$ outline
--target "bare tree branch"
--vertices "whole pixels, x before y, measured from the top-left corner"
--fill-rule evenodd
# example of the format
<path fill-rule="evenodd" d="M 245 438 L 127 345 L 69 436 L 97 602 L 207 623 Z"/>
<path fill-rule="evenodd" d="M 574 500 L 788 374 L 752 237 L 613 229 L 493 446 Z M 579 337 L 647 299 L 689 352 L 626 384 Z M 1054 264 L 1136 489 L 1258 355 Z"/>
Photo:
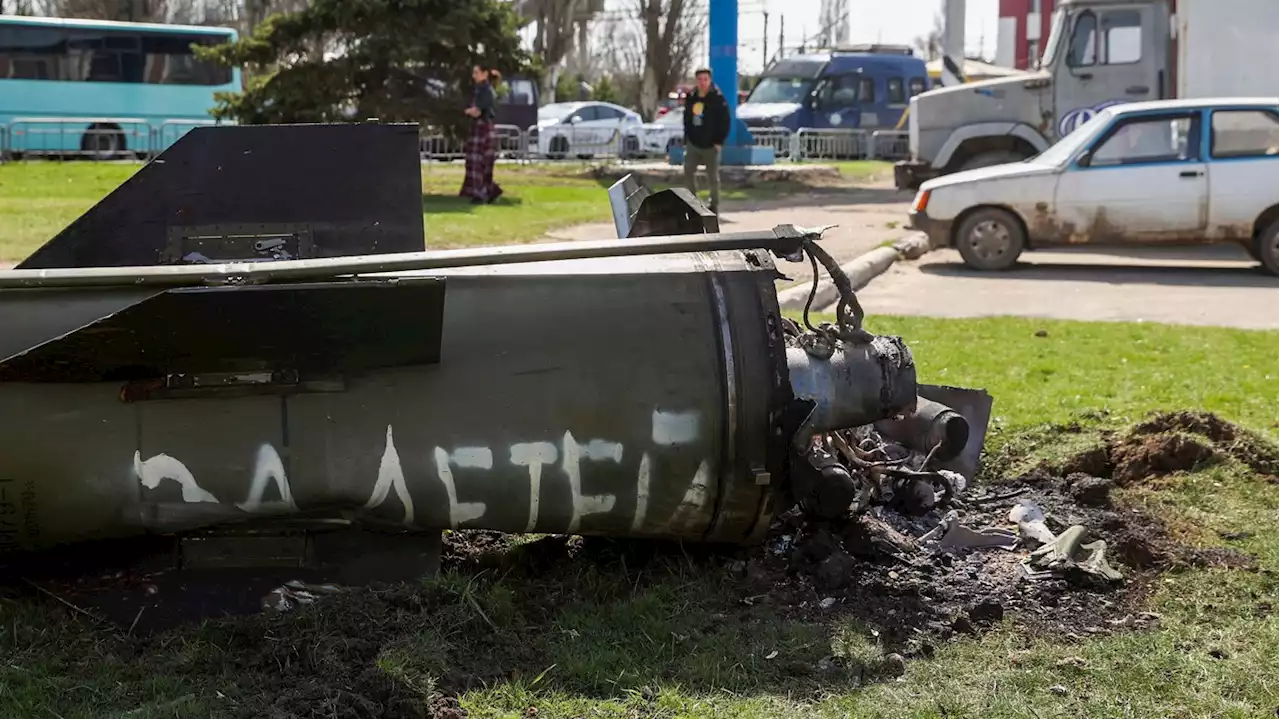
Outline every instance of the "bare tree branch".
<path fill-rule="evenodd" d="M 694 50 L 699 39 L 706 32 L 706 17 L 691 0 L 636 0 L 635 10 L 642 26 L 643 52 L 643 69 L 639 105 L 641 113 L 648 118 L 654 115 L 661 97 L 687 76 L 691 69 Z"/>

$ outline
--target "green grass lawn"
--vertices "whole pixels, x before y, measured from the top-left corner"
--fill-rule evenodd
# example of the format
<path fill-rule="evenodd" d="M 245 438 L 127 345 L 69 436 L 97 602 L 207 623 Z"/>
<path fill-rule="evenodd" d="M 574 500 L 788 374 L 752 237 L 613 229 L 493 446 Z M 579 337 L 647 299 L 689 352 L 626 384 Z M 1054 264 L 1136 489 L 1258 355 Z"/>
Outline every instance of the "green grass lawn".
<path fill-rule="evenodd" d="M 430 249 L 529 242 L 540 239 L 550 230 L 587 222 L 611 222 L 606 189 L 609 183 L 590 177 L 583 164 L 525 165 L 500 164 L 495 171 L 496 180 L 504 187 L 505 196 L 493 205 L 475 206 L 457 196 L 464 175 L 462 162 L 424 164 L 422 201 L 427 242 Z M 134 173 L 140 165 L 130 163 L 26 162 L 0 165 L 0 262 L 20 261 Z M 772 181 L 749 189 L 726 189 L 725 200 L 732 201 L 806 191 L 805 185 Z M 884 173 L 888 164 L 879 162 L 838 163 L 842 178 L 853 184 Z"/>
<path fill-rule="evenodd" d="M 871 628 L 844 618 L 805 619 L 763 604 L 744 605 L 735 579 L 686 557 L 643 565 L 582 559 L 557 572 L 499 567 L 448 574 L 427 582 L 429 604 L 387 592 L 372 598 L 325 598 L 312 608 L 279 618 L 256 616 L 140 639 L 107 632 L 65 607 L 29 592 L 0 605 L 0 717 L 233 717 L 252 708 L 268 716 L 412 716 L 391 709 L 471 676 L 484 679 L 460 697 L 472 717 L 955 717 L 1048 719 L 1052 717 L 1274 717 L 1277 704 L 1277 502 L 1275 486 L 1229 462 L 1118 491 L 1117 502 L 1158 512 L 1179 523 L 1188 542 L 1231 547 L 1254 554 L 1263 570 L 1185 569 L 1161 574 L 1145 607 L 1162 615 L 1158 629 L 1076 639 L 1050 634 L 1031 635 L 1007 622 L 986 634 L 941 645 L 930 659 L 911 659 L 901 680 L 864 673 L 882 654 Z M 913 348 L 922 381 L 986 388 L 994 395 L 996 419 L 987 452 L 1023 463 L 1059 458 L 1073 448 L 1054 427 L 1076 422 L 1089 431 L 1126 426 L 1150 410 L 1204 409 L 1276 438 L 1277 332 L 1010 319 L 955 320 L 872 317 L 869 329 L 902 335 Z M 847 659 L 841 670 L 818 675 L 811 667 L 832 654 Z M 382 708 L 352 709 L 354 686 Z"/>

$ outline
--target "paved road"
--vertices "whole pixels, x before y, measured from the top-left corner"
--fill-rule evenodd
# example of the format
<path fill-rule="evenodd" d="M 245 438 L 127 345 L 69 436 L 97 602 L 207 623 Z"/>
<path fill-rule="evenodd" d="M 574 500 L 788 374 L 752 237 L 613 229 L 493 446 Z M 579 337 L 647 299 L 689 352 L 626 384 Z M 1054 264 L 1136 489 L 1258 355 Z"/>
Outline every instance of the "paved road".
<path fill-rule="evenodd" d="M 963 317 L 1004 315 L 1085 320 L 1141 321 L 1267 329 L 1280 328 L 1280 305 L 1276 278 L 1262 274 L 1242 249 L 1234 246 L 1173 248 L 1081 248 L 1025 253 L 1016 268 L 1003 273 L 979 273 L 965 268 L 954 250 L 933 251 L 916 262 L 900 262 L 858 294 L 867 313 Z M 823 244 L 842 263 L 909 232 L 903 225 L 911 196 L 884 186 L 853 189 L 835 197 L 825 192 L 811 198 L 788 198 L 773 204 L 727 205 L 722 220 L 724 230 L 765 230 L 786 222 L 803 226 L 840 225 L 825 235 Z M 565 229 L 551 234 L 557 240 L 613 237 L 612 224 L 601 223 Z M 809 264 L 783 263 L 779 267 L 795 282 L 779 282 L 779 289 L 810 278 Z"/>
<path fill-rule="evenodd" d="M 900 262 L 857 294 L 867 314 L 899 314 L 944 317 L 973 317 L 1001 315 L 1063 319 L 1137 321 L 1260 329 L 1280 329 L 1280 294 L 1276 277 L 1262 274 L 1242 249 L 1232 246 L 1190 248 L 1043 251 L 1025 253 L 1016 268 L 1000 273 L 981 273 L 965 268 L 955 250 L 936 250 L 913 262 Z"/>
<path fill-rule="evenodd" d="M 791 224 L 802 227 L 838 226 L 824 233 L 822 244 L 837 261 L 845 263 L 886 242 L 897 240 L 912 232 L 904 226 L 912 193 L 900 193 L 888 187 L 867 187 L 838 192 L 825 191 L 812 197 L 789 197 L 779 201 L 744 203 L 726 203 L 721 218 L 722 230 L 728 232 L 768 230 L 782 224 Z M 616 234 L 612 223 L 592 223 L 549 232 L 548 240 L 579 240 L 612 238 Z M 812 274 L 808 262 L 794 263 L 779 261 L 779 269 L 793 281 L 779 281 L 779 289 L 801 282 L 811 281 Z"/>

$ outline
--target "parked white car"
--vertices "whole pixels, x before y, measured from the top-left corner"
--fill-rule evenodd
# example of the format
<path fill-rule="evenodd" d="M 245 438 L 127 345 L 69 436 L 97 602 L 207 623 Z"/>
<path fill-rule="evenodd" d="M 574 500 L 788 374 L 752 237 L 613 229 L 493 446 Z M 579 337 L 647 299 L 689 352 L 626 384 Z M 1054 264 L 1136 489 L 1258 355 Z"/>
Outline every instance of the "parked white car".
<path fill-rule="evenodd" d="M 1239 243 L 1272 274 L 1277 274 L 1277 209 L 1280 204 L 1280 170 L 1278 128 L 1280 100 L 1273 98 L 1223 98 L 1142 102 L 1111 106 L 1040 154 L 1020 162 L 986 167 L 933 179 L 920 186 L 910 213 L 911 225 L 928 233 L 932 247 L 956 247 L 967 265 L 986 271 L 1010 268 L 1023 251 L 1065 244 L 1180 244 Z"/>
<path fill-rule="evenodd" d="M 643 124 L 638 133 L 641 153 L 648 155 L 666 155 L 671 147 L 682 145 L 684 133 L 683 124 L 683 108 L 675 108 L 652 122 Z"/>
<path fill-rule="evenodd" d="M 540 155 L 557 159 L 569 156 L 589 157 L 599 154 L 635 154 L 639 148 L 638 131 L 643 122 L 640 115 L 621 106 L 604 102 L 571 102 L 546 105 L 539 108 L 537 126 L 537 148 Z"/>

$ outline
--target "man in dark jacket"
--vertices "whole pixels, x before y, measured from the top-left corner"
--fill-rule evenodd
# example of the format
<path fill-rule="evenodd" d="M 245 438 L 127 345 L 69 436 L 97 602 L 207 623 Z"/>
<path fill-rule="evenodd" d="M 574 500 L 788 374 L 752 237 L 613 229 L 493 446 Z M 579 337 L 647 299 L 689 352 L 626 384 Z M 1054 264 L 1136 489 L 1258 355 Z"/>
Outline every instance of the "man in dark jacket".
<path fill-rule="evenodd" d="M 711 199 L 709 207 L 713 212 L 718 212 L 720 193 L 719 165 L 721 148 L 729 134 L 731 119 L 727 101 L 718 88 L 712 84 L 711 70 L 704 68 L 696 70 L 696 89 L 685 98 L 683 125 L 684 129 L 685 152 L 683 169 L 686 187 L 697 196 L 696 172 L 699 166 L 705 166 L 709 182 Z"/>

